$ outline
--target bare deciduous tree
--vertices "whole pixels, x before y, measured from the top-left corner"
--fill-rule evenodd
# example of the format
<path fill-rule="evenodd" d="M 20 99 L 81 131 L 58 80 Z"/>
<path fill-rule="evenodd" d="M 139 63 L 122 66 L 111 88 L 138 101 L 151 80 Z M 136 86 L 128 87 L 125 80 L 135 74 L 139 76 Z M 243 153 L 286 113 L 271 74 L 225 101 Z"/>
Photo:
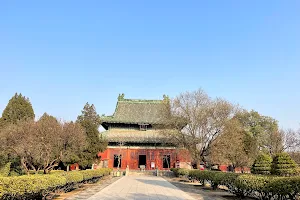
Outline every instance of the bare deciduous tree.
<path fill-rule="evenodd" d="M 170 126 L 177 129 L 177 131 L 169 132 L 164 133 L 169 135 L 170 140 L 174 143 L 180 146 L 183 146 L 188 149 L 194 161 L 198 162 L 196 167 L 200 167 L 200 162 L 204 161 L 209 152 L 211 145 L 222 132 L 226 124 L 233 116 L 235 112 L 235 106 L 223 99 L 218 98 L 214 99 L 210 98 L 203 90 L 200 89 L 196 91 L 183 93 L 170 102 L 169 109 L 171 113 L 171 117 L 167 120 Z"/>
<path fill-rule="evenodd" d="M 47 173 L 55 167 L 61 161 L 69 161 L 86 145 L 85 134 L 82 128 L 79 124 L 69 123 L 60 123 L 55 118 L 45 114 L 38 122 L 31 121 L 27 121 L 19 123 L 15 125 L 11 125 L 7 127 L 0 132 L 0 136 L 4 142 L 0 144 L 3 149 L 20 157 L 22 166 L 27 173 L 30 169 L 36 171 L 42 170 Z"/>
<path fill-rule="evenodd" d="M 287 151 L 291 152 L 295 151 L 299 151 L 300 141 L 300 130 L 297 131 L 290 129 L 286 130 L 281 130 L 280 132 L 282 139 L 283 142 L 282 151 Z"/>
<path fill-rule="evenodd" d="M 288 152 L 292 152 L 299 151 L 298 146 L 299 148 L 300 142 L 300 135 L 299 131 L 297 131 L 290 129 L 285 130 L 281 129 L 282 130 L 275 131 L 269 134 L 267 138 L 267 142 L 265 146 L 266 146 L 268 150 L 271 155 L 275 155 L 276 153 L 280 153 L 285 151 Z"/>

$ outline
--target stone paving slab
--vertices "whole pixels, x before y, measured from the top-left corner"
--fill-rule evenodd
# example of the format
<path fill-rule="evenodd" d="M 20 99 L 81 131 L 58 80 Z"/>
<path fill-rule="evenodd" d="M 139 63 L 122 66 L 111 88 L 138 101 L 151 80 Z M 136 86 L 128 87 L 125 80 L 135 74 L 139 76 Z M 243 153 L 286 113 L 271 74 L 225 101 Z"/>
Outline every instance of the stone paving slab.
<path fill-rule="evenodd" d="M 103 181 L 99 180 L 101 181 L 97 184 L 90 186 L 86 189 L 78 193 L 67 198 L 63 198 L 66 200 L 85 200 L 102 190 L 104 188 L 110 185 L 120 179 L 119 177 L 113 177 L 115 178 L 110 178 L 106 180 Z"/>
<path fill-rule="evenodd" d="M 189 195 L 167 181 L 161 177 L 141 176 L 127 176 L 123 177 L 100 191 L 87 199 L 90 200 L 99 200 L 97 199 L 106 200 L 165 200 L 194 200 L 194 198 Z"/>

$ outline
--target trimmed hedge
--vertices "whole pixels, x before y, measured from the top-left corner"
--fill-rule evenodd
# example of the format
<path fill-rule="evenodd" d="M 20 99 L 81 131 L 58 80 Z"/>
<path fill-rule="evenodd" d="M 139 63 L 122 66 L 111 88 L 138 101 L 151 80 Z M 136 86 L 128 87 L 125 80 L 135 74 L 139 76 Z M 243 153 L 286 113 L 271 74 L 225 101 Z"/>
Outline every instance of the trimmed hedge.
<path fill-rule="evenodd" d="M 27 175 L 12 177 L 0 177 L 0 199 L 42 199 L 53 191 L 62 190 L 68 191 L 75 187 L 75 185 L 80 183 L 84 183 L 90 180 L 97 180 L 101 177 L 110 174 L 111 169 L 103 168 L 104 169 L 90 170 L 79 171 L 63 172 L 57 172 L 53 174 L 40 175 L 40 174 L 31 175 Z"/>
<path fill-rule="evenodd" d="M 44 174 L 44 171 L 42 170 L 36 171 L 32 170 L 27 171 L 30 172 L 28 173 L 32 175 L 37 174 Z M 52 170 L 48 173 L 51 174 L 61 174 L 65 172 L 64 170 Z"/>
<path fill-rule="evenodd" d="M 272 174 L 278 175 L 281 176 L 292 176 L 297 174 L 297 169 L 296 171 L 297 165 L 293 159 L 292 159 L 288 153 L 279 153 L 274 157 L 272 167 Z"/>
<path fill-rule="evenodd" d="M 9 176 L 11 167 L 11 162 L 8 162 L 8 163 L 4 165 L 4 166 L 0 168 L 0 177 L 5 177 Z"/>
<path fill-rule="evenodd" d="M 290 177 L 283 177 L 262 175 L 248 174 L 241 174 L 226 172 L 210 171 L 206 170 L 202 171 L 198 170 L 189 170 L 189 174 L 190 178 L 197 180 L 203 183 L 206 181 L 210 183 L 212 188 L 215 189 L 220 185 L 228 186 L 228 191 L 240 197 L 248 196 L 257 198 L 262 199 L 296 199 L 297 194 L 300 193 L 300 176 Z"/>
<path fill-rule="evenodd" d="M 272 159 L 270 155 L 266 154 L 260 154 L 256 159 L 251 169 L 251 172 L 255 174 L 269 174 L 271 173 Z"/>
<path fill-rule="evenodd" d="M 82 172 L 80 171 L 71 171 L 69 172 L 63 173 L 62 176 L 66 178 L 66 182 L 69 183 L 78 183 L 83 181 L 84 180 L 83 176 L 84 177 Z"/>
<path fill-rule="evenodd" d="M 189 175 L 189 169 L 179 168 L 172 168 L 169 170 L 173 171 L 175 176 L 185 176 Z"/>
<path fill-rule="evenodd" d="M 46 193 L 55 189 L 63 186 L 67 184 L 66 179 L 60 176 L 52 175 L 25 175 L 27 176 L 10 177 L 6 177 L 0 178 L 0 198 L 3 199 L 41 199 L 44 195 Z"/>
<path fill-rule="evenodd" d="M 202 183 L 204 183 L 204 181 L 208 181 L 211 185 L 213 189 L 215 189 L 219 186 L 217 185 L 224 185 L 228 187 L 228 188 L 232 188 L 230 184 L 237 178 L 238 174 L 234 173 L 228 173 L 217 171 L 210 171 L 206 170 L 202 171 L 196 170 L 190 170 L 189 176 L 193 179 L 195 179 L 201 182 Z"/>

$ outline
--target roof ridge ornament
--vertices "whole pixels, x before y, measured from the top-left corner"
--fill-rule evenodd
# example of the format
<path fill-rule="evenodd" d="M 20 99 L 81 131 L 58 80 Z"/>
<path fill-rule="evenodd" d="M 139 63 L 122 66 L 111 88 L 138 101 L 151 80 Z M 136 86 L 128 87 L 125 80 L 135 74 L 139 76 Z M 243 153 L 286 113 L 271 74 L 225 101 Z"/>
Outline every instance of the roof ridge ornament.
<path fill-rule="evenodd" d="M 125 100 L 124 99 L 124 95 L 125 97 L 124 93 L 120 94 L 119 93 L 118 100 L 119 101 Z"/>

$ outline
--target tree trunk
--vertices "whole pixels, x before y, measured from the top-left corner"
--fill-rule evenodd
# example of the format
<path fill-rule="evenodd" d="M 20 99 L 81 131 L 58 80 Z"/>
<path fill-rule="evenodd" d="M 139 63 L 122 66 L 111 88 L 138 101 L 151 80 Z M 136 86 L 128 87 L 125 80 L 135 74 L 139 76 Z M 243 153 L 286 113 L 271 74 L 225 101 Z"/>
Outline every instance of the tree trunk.
<path fill-rule="evenodd" d="M 70 165 L 68 163 L 67 168 L 67 172 L 69 172 Z"/>
<path fill-rule="evenodd" d="M 197 169 L 200 169 L 200 166 L 201 162 L 198 158 L 196 164 Z"/>
<path fill-rule="evenodd" d="M 27 175 L 29 175 L 30 174 L 25 162 L 24 158 L 21 158 L 21 164 Z"/>
<path fill-rule="evenodd" d="M 48 174 L 49 172 L 49 170 L 48 169 L 44 169 L 44 174 Z"/>

